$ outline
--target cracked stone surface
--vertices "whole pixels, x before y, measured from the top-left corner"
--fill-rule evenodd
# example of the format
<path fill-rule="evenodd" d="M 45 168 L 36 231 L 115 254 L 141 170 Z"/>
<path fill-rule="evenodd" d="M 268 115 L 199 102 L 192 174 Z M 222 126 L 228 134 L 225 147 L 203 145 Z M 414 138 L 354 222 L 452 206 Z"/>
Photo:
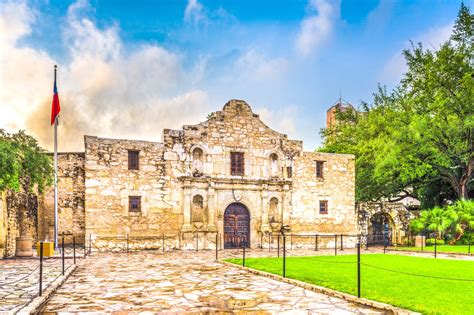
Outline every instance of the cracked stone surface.
<path fill-rule="evenodd" d="M 39 294 L 39 258 L 10 259 L 0 260 L 0 313 L 7 312 L 15 312 L 19 310 Z M 61 275 L 62 271 L 62 266 L 61 259 L 56 258 L 45 258 L 43 265 L 43 280 L 42 285 L 44 291 L 55 279 Z M 65 262 L 65 268 L 71 265 L 71 258 Z"/>
<path fill-rule="evenodd" d="M 293 314 L 377 314 L 381 312 L 368 308 L 359 306 L 341 299 L 310 291 L 297 286 L 260 276 L 254 275 L 246 271 L 216 262 L 212 251 L 190 252 L 174 252 L 164 253 L 153 251 L 128 253 L 96 253 L 79 263 L 79 267 L 54 295 L 43 309 L 43 313 L 68 312 L 94 312 L 98 313 L 143 312 L 188 313 L 246 313 L 265 314 L 270 313 Z M 240 257 L 241 253 L 226 251 L 226 257 Z M 268 255 L 261 251 L 256 256 Z"/>

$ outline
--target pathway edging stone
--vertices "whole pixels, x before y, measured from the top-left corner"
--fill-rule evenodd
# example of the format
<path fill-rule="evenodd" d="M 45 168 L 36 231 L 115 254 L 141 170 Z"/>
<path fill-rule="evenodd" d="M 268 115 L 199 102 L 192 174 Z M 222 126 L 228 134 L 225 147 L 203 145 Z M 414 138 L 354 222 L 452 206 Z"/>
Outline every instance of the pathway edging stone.
<path fill-rule="evenodd" d="M 65 273 L 65 275 L 59 277 L 54 281 L 42 292 L 42 296 L 38 296 L 35 298 L 24 307 L 17 311 L 18 313 L 25 314 L 37 314 L 41 309 L 49 300 L 56 291 L 68 278 L 77 268 L 77 264 L 75 265 L 71 265 Z"/>

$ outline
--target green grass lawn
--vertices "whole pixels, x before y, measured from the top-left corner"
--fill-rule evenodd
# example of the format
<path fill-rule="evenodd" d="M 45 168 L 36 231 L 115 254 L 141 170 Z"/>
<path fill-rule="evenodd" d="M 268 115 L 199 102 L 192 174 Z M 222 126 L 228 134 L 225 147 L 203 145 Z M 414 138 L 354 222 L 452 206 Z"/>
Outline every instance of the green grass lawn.
<path fill-rule="evenodd" d="M 366 254 L 361 256 L 361 297 L 428 314 L 474 314 L 474 260 L 470 261 L 439 259 L 385 254 Z M 351 294 L 357 296 L 357 268 L 355 255 L 332 256 L 288 257 L 286 263 L 286 277 L 295 279 Z M 282 258 L 246 258 L 246 266 L 252 268 L 276 274 L 282 275 Z M 408 273 L 439 277 L 452 278 L 472 279 L 473 281 L 457 281 L 415 276 L 377 269 L 367 265 Z M 228 259 L 228 261 L 238 264 L 242 263 L 242 259 Z"/>
<path fill-rule="evenodd" d="M 468 253 L 468 245 L 437 245 L 437 252 L 454 253 Z M 409 247 L 400 246 L 396 247 L 390 247 L 391 250 L 404 250 L 417 251 L 421 251 L 421 247 Z M 422 251 L 429 251 L 434 252 L 434 246 L 424 246 Z M 474 254 L 474 245 L 472 245 L 471 248 L 471 254 Z"/>

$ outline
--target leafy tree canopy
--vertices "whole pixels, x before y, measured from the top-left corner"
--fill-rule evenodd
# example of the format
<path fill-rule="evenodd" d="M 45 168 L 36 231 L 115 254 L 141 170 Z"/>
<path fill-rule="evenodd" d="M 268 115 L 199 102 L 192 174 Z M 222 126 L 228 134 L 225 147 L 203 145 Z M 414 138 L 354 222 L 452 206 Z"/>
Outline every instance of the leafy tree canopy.
<path fill-rule="evenodd" d="M 384 198 L 394 198 L 410 195 L 422 200 L 422 206 L 429 207 L 448 200 L 468 198 L 469 191 L 473 185 L 474 163 L 474 145 L 473 141 L 474 125 L 474 35 L 473 27 L 474 15 L 470 14 L 469 8 L 462 4 L 450 39 L 435 51 L 425 49 L 420 42 L 403 52 L 408 68 L 401 81 L 393 91 L 389 92 L 381 86 L 375 94 L 372 105 L 364 103 L 359 111 L 336 112 L 336 123 L 321 132 L 325 143 L 320 151 L 327 152 L 356 154 L 356 196 L 358 200 L 378 200 Z"/>
<path fill-rule="evenodd" d="M 0 128 L 0 191 L 9 189 L 17 191 L 21 189 L 25 191 L 30 191 L 36 187 L 39 191 L 43 191 L 44 188 L 52 183 L 52 177 L 53 171 L 51 159 L 39 145 L 37 141 L 32 137 L 28 135 L 23 131 L 13 134 L 9 134 Z"/>

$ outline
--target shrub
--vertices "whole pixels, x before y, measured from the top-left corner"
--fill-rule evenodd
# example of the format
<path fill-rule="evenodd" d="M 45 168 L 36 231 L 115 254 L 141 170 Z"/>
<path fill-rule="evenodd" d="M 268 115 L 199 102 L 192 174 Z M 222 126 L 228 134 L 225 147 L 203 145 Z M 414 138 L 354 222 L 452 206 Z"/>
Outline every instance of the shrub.
<path fill-rule="evenodd" d="M 430 238 L 426 239 L 426 245 L 431 246 L 429 245 L 434 245 L 435 239 L 433 238 Z M 441 239 L 437 239 L 436 242 L 437 245 L 444 245 L 445 243 L 445 241 Z"/>
<path fill-rule="evenodd" d="M 474 244 L 474 233 L 467 233 L 463 235 L 462 235 L 460 239 L 456 241 L 455 245 L 467 245 L 468 243 L 469 237 L 471 241 L 471 244 Z"/>

